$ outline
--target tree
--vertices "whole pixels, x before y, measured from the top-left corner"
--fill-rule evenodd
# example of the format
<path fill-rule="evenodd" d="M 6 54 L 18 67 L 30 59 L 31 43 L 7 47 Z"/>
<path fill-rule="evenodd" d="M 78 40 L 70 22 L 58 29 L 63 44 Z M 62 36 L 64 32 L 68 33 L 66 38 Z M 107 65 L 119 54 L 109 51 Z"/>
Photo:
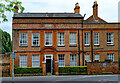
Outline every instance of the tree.
<path fill-rule="evenodd" d="M 2 41 L 2 46 L 1 44 L 2 48 L 0 50 L 2 50 L 2 54 L 4 54 L 8 52 L 12 52 L 12 43 L 10 34 L 4 31 L 3 32 L 0 28 L 0 31 L 2 35 L 2 37 L 0 37 Z"/>
<path fill-rule="evenodd" d="M 22 14 L 25 8 L 22 6 L 22 2 L 15 0 L 0 0 L 0 18 L 2 18 L 2 21 L 8 21 L 6 14 L 5 16 L 5 11 L 14 12 L 15 10 L 14 6 L 16 5 L 18 8 L 18 10 L 19 8 Z M 0 22 L 1 24 L 1 20 Z"/>

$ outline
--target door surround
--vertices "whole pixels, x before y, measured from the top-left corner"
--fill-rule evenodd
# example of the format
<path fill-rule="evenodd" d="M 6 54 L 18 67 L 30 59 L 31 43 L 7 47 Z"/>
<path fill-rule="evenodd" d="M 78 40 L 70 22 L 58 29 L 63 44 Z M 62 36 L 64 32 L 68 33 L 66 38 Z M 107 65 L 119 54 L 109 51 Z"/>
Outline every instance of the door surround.
<path fill-rule="evenodd" d="M 53 54 L 45 54 L 45 62 L 46 60 L 47 59 L 52 59 L 53 61 Z M 49 58 L 50 57 L 52 58 Z"/>
<path fill-rule="evenodd" d="M 47 64 L 46 60 L 49 59 L 51 59 L 51 73 L 53 73 L 52 69 L 53 71 L 53 62 L 52 64 L 53 58 L 53 54 L 45 54 L 45 60 L 46 64 Z M 47 70 L 46 69 L 46 71 L 47 71 Z"/>

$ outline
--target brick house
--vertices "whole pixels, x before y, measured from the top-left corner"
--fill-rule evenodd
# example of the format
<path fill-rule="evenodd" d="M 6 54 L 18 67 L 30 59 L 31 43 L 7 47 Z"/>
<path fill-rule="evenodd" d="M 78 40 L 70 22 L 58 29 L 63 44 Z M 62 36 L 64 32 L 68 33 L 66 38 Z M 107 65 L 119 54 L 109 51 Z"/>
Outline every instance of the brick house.
<path fill-rule="evenodd" d="M 16 10 L 13 17 L 13 26 L 12 30 L 13 46 L 13 50 L 16 54 L 15 65 L 19 66 L 20 67 L 43 67 L 43 73 L 53 73 L 57 74 L 59 73 L 58 68 L 60 66 L 85 66 L 87 61 L 96 62 L 101 62 L 105 60 L 106 59 L 110 59 L 115 62 L 117 62 L 119 53 L 118 51 L 118 47 L 120 47 L 118 44 L 119 40 L 119 31 L 118 27 L 119 23 L 109 23 L 99 17 L 98 16 L 98 5 L 96 1 L 95 1 L 93 5 L 93 15 L 91 16 L 86 20 L 84 20 L 84 15 L 83 17 L 80 13 L 80 7 L 78 3 L 75 4 L 74 13 L 18 13 L 18 9 L 15 5 Z"/>

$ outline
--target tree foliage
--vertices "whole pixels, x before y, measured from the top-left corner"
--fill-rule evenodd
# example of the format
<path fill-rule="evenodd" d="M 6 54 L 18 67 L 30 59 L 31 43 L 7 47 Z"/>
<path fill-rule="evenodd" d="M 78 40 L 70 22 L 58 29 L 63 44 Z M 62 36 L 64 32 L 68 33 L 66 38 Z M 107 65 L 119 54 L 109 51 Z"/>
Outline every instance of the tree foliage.
<path fill-rule="evenodd" d="M 2 46 L 0 50 L 2 50 L 2 54 L 4 54 L 8 52 L 11 52 L 12 50 L 12 43 L 10 34 L 4 31 L 3 32 L 0 28 L 0 33 L 1 31 L 0 35 L 1 34 L 3 35 L 0 37 L 2 41 L 0 43 L 2 43 Z"/>
<path fill-rule="evenodd" d="M 8 21 L 6 14 L 5 16 L 5 11 L 14 12 L 15 10 L 14 6 L 16 5 L 18 8 L 18 10 L 19 8 L 22 14 L 24 10 L 24 7 L 22 6 L 22 2 L 15 0 L 0 0 L 0 18 L 2 18 L 2 21 Z M 0 22 L 1 24 L 1 20 Z"/>

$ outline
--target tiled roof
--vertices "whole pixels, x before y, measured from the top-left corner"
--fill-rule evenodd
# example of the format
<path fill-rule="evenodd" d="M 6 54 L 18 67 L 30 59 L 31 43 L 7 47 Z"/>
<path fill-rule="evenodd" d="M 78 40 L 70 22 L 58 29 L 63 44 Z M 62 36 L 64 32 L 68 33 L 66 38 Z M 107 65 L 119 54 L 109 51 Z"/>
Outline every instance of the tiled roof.
<path fill-rule="evenodd" d="M 43 18 L 41 17 L 49 18 L 50 17 L 55 18 L 53 17 L 58 18 L 64 17 L 67 18 L 65 17 L 71 18 L 69 17 L 77 18 L 78 17 L 79 18 L 84 17 L 80 14 L 70 13 L 16 13 L 16 15 L 15 13 L 13 17 L 40 17 Z"/>
<path fill-rule="evenodd" d="M 95 19 L 93 17 L 93 15 L 91 16 L 83 22 L 88 23 L 107 23 L 107 22 L 99 17 L 98 16 L 98 20 L 96 22 Z"/>

